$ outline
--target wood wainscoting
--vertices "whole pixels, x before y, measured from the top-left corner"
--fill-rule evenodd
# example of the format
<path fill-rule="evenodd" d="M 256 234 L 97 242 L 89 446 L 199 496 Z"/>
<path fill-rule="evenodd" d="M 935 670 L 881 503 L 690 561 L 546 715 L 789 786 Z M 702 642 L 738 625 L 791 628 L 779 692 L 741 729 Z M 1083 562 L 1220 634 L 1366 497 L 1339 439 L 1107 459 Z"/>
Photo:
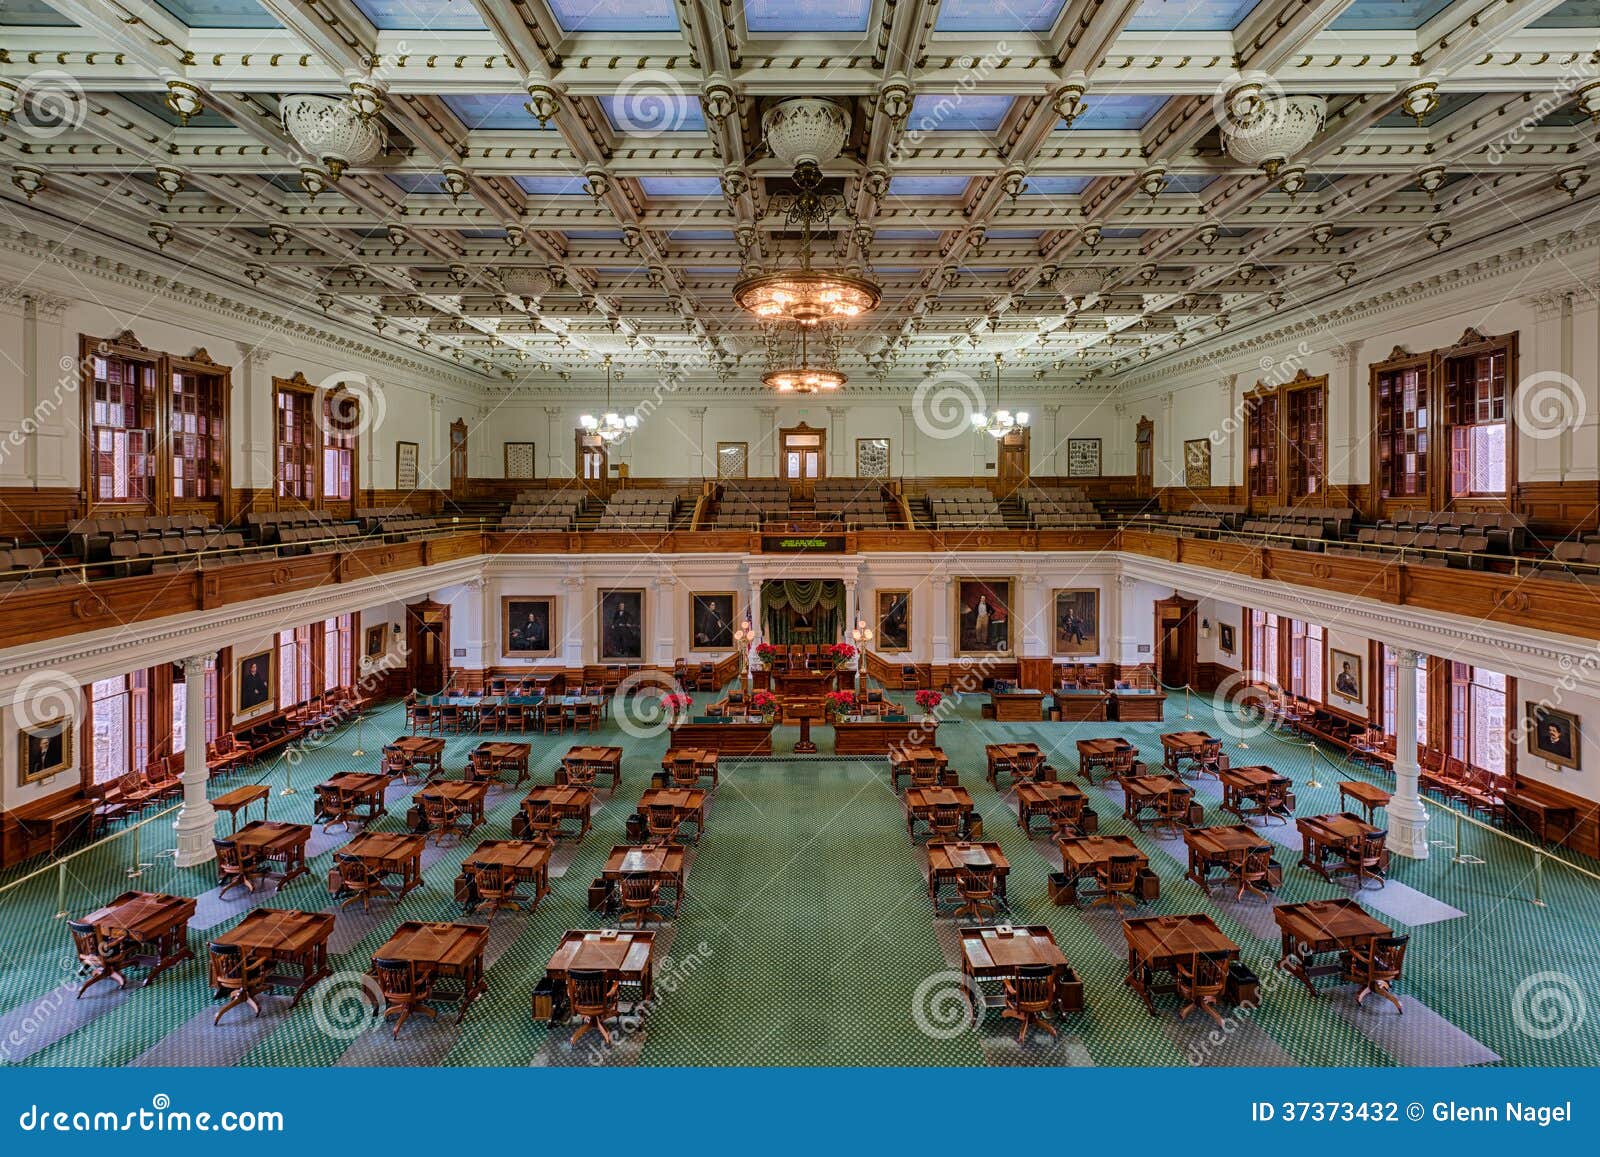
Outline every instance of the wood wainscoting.
<path fill-rule="evenodd" d="M 53 539 L 55 531 L 61 530 L 82 516 L 84 507 L 81 492 L 71 487 L 36 488 L 23 486 L 0 488 L 0 535 L 29 542 Z"/>
<path fill-rule="evenodd" d="M 1521 483 L 1517 489 L 1517 509 L 1538 534 L 1553 539 L 1596 530 L 1600 507 L 1600 482 L 1591 480 L 1559 483 Z"/>

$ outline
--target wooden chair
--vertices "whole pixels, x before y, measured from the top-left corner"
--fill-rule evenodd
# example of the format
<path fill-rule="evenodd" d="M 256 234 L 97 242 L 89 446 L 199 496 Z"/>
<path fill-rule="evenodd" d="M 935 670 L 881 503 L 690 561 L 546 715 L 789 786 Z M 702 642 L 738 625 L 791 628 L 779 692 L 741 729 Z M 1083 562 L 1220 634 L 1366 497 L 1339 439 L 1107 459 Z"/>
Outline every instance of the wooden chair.
<path fill-rule="evenodd" d="M 1376 880 L 1380 889 L 1385 885 L 1384 868 L 1386 837 L 1386 831 L 1374 831 L 1348 843 L 1344 847 L 1344 866 L 1354 875 L 1357 888 L 1364 888 L 1367 880 Z"/>
<path fill-rule="evenodd" d="M 1362 985 L 1356 997 L 1358 1006 L 1369 993 L 1376 993 L 1395 1005 L 1396 1009 L 1403 1014 L 1403 1007 L 1400 1000 L 1391 990 L 1392 983 L 1401 977 L 1409 935 L 1378 937 L 1369 944 L 1352 947 L 1342 959 L 1341 980 Z"/>
<path fill-rule="evenodd" d="M 581 730 L 586 730 L 592 733 L 598 729 L 599 723 L 598 713 L 593 703 L 581 701 L 573 705 L 571 721 L 574 732 Z"/>
<path fill-rule="evenodd" d="M 255 892 L 255 881 L 269 875 L 269 869 L 254 852 L 245 852 L 234 840 L 214 839 L 213 844 L 216 852 L 220 888 L 217 899 L 223 898 L 233 888 L 243 885 L 250 894 Z"/>
<path fill-rule="evenodd" d="M 430 830 L 427 838 L 440 847 L 444 846 L 447 838 L 458 844 L 460 839 L 471 830 L 471 817 L 452 801 L 435 796 L 424 795 L 420 798 L 424 816 Z"/>
<path fill-rule="evenodd" d="M 1161 800 L 1156 821 L 1153 825 L 1153 830 L 1165 830 L 1176 836 L 1181 836 L 1182 829 L 1187 826 L 1188 815 L 1194 794 L 1191 788 L 1184 787 L 1171 789 Z"/>
<path fill-rule="evenodd" d="M 1292 781 L 1287 777 L 1280 777 L 1271 781 L 1263 790 L 1257 801 L 1264 824 L 1274 820 L 1287 824 L 1290 818 L 1289 797 L 1292 787 Z"/>
<path fill-rule="evenodd" d="M 1030 754 L 1017 757 L 1012 763 L 1013 787 L 1017 784 L 1038 782 L 1044 775 L 1047 766 L 1045 754 L 1041 753 L 1036 755 Z"/>
<path fill-rule="evenodd" d="M 450 734 L 459 733 L 462 728 L 462 715 L 459 707 L 452 704 L 443 704 L 438 709 L 438 720 L 439 730 L 443 733 Z"/>
<path fill-rule="evenodd" d="M 80 999 L 89 988 L 103 980 L 115 980 L 120 988 L 126 988 L 126 978 L 123 971 L 130 962 L 135 946 L 130 937 L 120 934 L 102 934 L 97 925 L 75 921 L 68 921 L 68 927 L 80 965 L 79 974 L 89 973 L 74 999 Z"/>
<path fill-rule="evenodd" d="M 545 733 L 553 731 L 559 734 L 565 731 L 565 711 L 561 703 L 555 702 L 546 702 L 540 709 L 541 730 Z"/>
<path fill-rule="evenodd" d="M 335 853 L 335 863 L 344 889 L 352 894 L 341 903 L 341 910 L 359 901 L 363 905 L 363 912 L 370 912 L 370 900 L 376 895 L 394 895 L 383 881 L 381 874 L 375 871 L 369 863 L 358 856 Z"/>
<path fill-rule="evenodd" d="M 608 1045 L 613 1039 L 603 1023 L 608 1019 L 615 1019 L 620 1017 L 619 1000 L 620 983 L 619 978 L 601 971 L 575 970 L 567 974 L 568 1003 L 573 1015 L 584 1021 L 572 1035 L 569 1042 L 574 1044 L 591 1029 L 597 1030 Z"/>
<path fill-rule="evenodd" d="M 1031 1028 L 1037 1027 L 1049 1033 L 1052 1038 L 1058 1037 L 1058 1030 L 1043 1017 L 1056 1001 L 1056 978 L 1054 968 L 1048 964 L 1020 965 L 1015 978 L 1004 981 L 1005 1007 L 1001 1014 L 1003 1018 L 1019 1019 L 1020 1023 L 1018 1038 L 1019 1043 L 1024 1043 Z"/>
<path fill-rule="evenodd" d="M 1113 751 L 1109 774 L 1110 778 L 1121 780 L 1131 774 L 1134 766 L 1136 751 L 1131 747 L 1118 747 Z"/>
<path fill-rule="evenodd" d="M 1134 894 L 1139 867 L 1139 856 L 1122 854 L 1112 856 L 1096 867 L 1095 875 L 1098 892 L 1091 901 L 1090 907 L 1105 904 L 1116 906 L 1126 903 L 1130 906 L 1137 906 L 1138 902 Z"/>
<path fill-rule="evenodd" d="M 560 829 L 560 822 L 551 803 L 539 801 L 525 806 L 524 813 L 529 841 L 545 845 L 553 845 Z"/>
<path fill-rule="evenodd" d="M 342 826 L 347 832 L 356 820 L 354 803 L 352 798 L 339 788 L 327 785 L 318 785 L 315 790 L 317 816 L 325 820 L 323 831 L 327 832 L 336 826 Z"/>
<path fill-rule="evenodd" d="M 938 786 L 940 776 L 938 762 L 935 757 L 917 757 L 912 764 L 910 776 L 912 787 L 927 788 Z"/>
<path fill-rule="evenodd" d="M 1179 1019 L 1185 1019 L 1189 1013 L 1197 1009 L 1202 1010 L 1221 1027 L 1223 1019 L 1216 1005 L 1226 986 L 1229 957 L 1228 953 L 1199 953 L 1178 962 L 1175 977 L 1178 995 L 1185 1003 L 1179 1013 Z"/>
<path fill-rule="evenodd" d="M 992 864 L 963 866 L 957 874 L 957 890 L 962 902 L 952 915 L 959 918 L 965 916 L 981 923 L 998 911 L 999 906 L 996 900 L 996 869 Z"/>
<path fill-rule="evenodd" d="M 393 745 L 385 744 L 382 749 L 380 772 L 402 783 L 414 779 L 420 782 L 423 778 L 412 760 L 399 748 Z"/>
<path fill-rule="evenodd" d="M 1241 851 L 1230 857 L 1228 864 L 1228 881 L 1238 883 L 1236 900 L 1241 900 L 1247 890 L 1266 898 L 1265 886 L 1270 876 L 1273 849 L 1266 845 L 1258 845 Z"/>
<path fill-rule="evenodd" d="M 563 761 L 563 767 L 568 785 L 575 787 L 583 787 L 594 788 L 596 781 L 596 769 L 594 765 L 584 760 L 569 759 Z"/>
<path fill-rule="evenodd" d="M 640 875 L 636 876 L 624 876 L 621 881 L 620 897 L 621 909 L 618 919 L 619 926 L 632 920 L 641 929 L 654 915 L 654 910 L 660 902 L 661 882 L 658 878 Z"/>
<path fill-rule="evenodd" d="M 502 704 L 500 711 L 501 727 L 503 732 L 514 732 L 521 733 L 527 731 L 527 718 L 526 714 L 529 709 L 525 704 L 513 702 Z"/>
<path fill-rule="evenodd" d="M 214 1017 L 214 1026 L 219 1024 L 225 1013 L 242 1004 L 247 1004 L 256 1016 L 260 1017 L 261 1009 L 257 997 L 270 990 L 271 961 L 266 957 L 248 953 L 236 945 L 212 943 L 209 947 L 210 957 L 210 980 L 214 990 L 228 995 L 227 1001 Z"/>
<path fill-rule="evenodd" d="M 677 756 L 672 759 L 669 770 L 671 781 L 674 787 L 695 789 L 699 783 L 700 775 L 698 764 L 693 756 Z"/>
<path fill-rule="evenodd" d="M 417 968 L 414 961 L 374 959 L 373 969 L 384 1004 L 381 1020 L 386 1021 L 392 1016 L 398 1016 L 392 1036 L 397 1037 L 406 1020 L 415 1012 L 437 1021 L 437 1012 L 426 1003 L 432 998 L 433 975 Z"/>
<path fill-rule="evenodd" d="M 1072 838 L 1082 835 L 1081 827 L 1086 800 L 1082 797 L 1069 797 L 1054 801 L 1050 806 L 1048 814 L 1052 839 Z"/>
<path fill-rule="evenodd" d="M 962 809 L 957 805 L 940 805 L 934 809 L 930 821 L 930 839 L 955 840 L 959 838 L 962 821 Z"/>
<path fill-rule="evenodd" d="M 1219 778 L 1221 771 L 1231 764 L 1230 758 L 1223 754 L 1221 740 L 1209 740 L 1201 746 L 1194 764 L 1195 775 L 1209 775 Z"/>
<path fill-rule="evenodd" d="M 672 844 L 677 843 L 680 823 L 680 817 L 676 808 L 669 804 L 650 804 L 646 810 L 646 822 L 648 838 L 653 842 Z"/>
<path fill-rule="evenodd" d="M 515 876 L 506 872 L 502 866 L 495 864 L 480 864 L 470 867 L 479 899 L 475 911 L 482 911 L 486 905 L 489 910 L 489 919 L 491 924 L 496 913 L 503 907 L 525 912 L 524 897 L 520 892 Z"/>

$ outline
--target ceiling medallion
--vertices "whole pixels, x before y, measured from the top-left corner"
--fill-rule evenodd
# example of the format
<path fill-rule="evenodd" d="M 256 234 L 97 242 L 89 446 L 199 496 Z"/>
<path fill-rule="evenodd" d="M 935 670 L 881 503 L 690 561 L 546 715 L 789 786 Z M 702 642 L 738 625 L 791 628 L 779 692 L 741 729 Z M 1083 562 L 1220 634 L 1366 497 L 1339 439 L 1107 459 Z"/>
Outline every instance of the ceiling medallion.
<path fill-rule="evenodd" d="M 377 156 L 384 146 L 385 136 L 382 121 L 375 119 L 363 119 L 349 101 L 316 94 L 292 94 L 281 98 L 279 110 L 284 128 L 297 143 L 318 159 L 333 180 L 337 180 L 345 170 L 368 163 Z"/>
<path fill-rule="evenodd" d="M 1270 178 L 1275 178 L 1282 167 L 1309 144 L 1325 122 L 1327 107 L 1325 99 L 1309 96 L 1261 96 L 1247 118 L 1226 117 L 1221 126 L 1226 150 L 1236 161 L 1259 168 Z"/>
<path fill-rule="evenodd" d="M 734 285 L 733 299 L 743 309 L 762 320 L 793 322 L 804 327 L 828 320 L 844 320 L 871 311 L 882 301 L 879 285 L 855 273 L 811 267 L 812 231 L 840 217 L 856 223 L 841 196 L 821 193 L 822 165 L 836 157 L 848 133 L 851 118 L 843 108 L 823 99 L 801 98 L 782 102 L 767 111 L 762 121 L 769 147 L 776 158 L 792 167 L 796 193 L 772 197 L 767 213 L 782 217 L 789 226 L 798 226 L 801 232 L 800 267 L 750 275 Z"/>

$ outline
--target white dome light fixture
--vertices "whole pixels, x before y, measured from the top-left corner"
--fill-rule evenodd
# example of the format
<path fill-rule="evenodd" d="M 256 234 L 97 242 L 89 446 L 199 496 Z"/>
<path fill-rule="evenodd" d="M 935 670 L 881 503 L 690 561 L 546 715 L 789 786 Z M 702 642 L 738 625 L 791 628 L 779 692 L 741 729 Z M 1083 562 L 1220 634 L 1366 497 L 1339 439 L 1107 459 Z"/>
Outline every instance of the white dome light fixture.
<path fill-rule="evenodd" d="M 640 424 L 636 414 L 620 415 L 613 410 L 611 397 L 612 391 L 613 369 L 612 357 L 608 354 L 604 358 L 607 380 L 606 408 L 600 418 L 586 412 L 579 419 L 580 427 L 589 433 L 597 436 L 609 445 L 617 443 L 635 431 Z"/>
<path fill-rule="evenodd" d="M 1280 169 L 1308 145 L 1325 124 L 1327 105 L 1323 98 L 1310 96 L 1261 96 L 1248 117 L 1239 118 L 1229 115 L 1220 125 L 1226 150 L 1236 161 L 1258 168 L 1269 178 L 1276 178 Z"/>
<path fill-rule="evenodd" d="M 349 101 L 316 94 L 291 94 L 282 98 L 279 107 L 280 116 L 286 132 L 323 165 L 331 179 L 336 180 L 348 169 L 369 163 L 383 150 L 386 134 L 380 119 L 363 119 Z"/>

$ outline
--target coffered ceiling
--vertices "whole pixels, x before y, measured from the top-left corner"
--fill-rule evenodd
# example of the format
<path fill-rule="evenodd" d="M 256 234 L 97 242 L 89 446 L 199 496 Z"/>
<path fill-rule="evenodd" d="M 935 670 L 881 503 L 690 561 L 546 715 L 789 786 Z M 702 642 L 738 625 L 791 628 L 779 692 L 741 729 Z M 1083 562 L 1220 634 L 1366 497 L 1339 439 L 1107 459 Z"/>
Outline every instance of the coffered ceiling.
<path fill-rule="evenodd" d="M 817 263 L 863 269 L 883 285 L 883 304 L 826 341 L 852 377 L 912 381 L 932 370 L 1006 363 L 1060 387 L 1099 383 L 1269 314 L 1283 314 L 1425 259 L 1525 233 L 1553 215 L 1588 213 L 1600 86 L 1600 1 L 1564 0 L 696 0 L 0 0 L 0 95 L 11 116 L 0 129 L 1 213 L 21 222 L 41 213 L 115 240 L 271 298 L 282 311 L 347 325 L 481 373 L 499 389 L 594 374 L 606 354 L 634 381 L 720 379 L 757 388 L 770 342 L 729 295 L 741 273 L 795 262 L 798 235 L 768 208 L 793 182 L 762 141 L 761 114 L 782 97 L 829 97 L 851 114 L 845 148 L 822 171 L 840 206 L 817 244 Z M 1299 192 L 1229 154 L 1218 123 L 1242 84 L 1266 93 L 1325 97 L 1327 122 L 1293 161 L 1307 171 Z M 288 94 L 351 94 L 372 98 L 386 147 L 336 178 L 284 129 L 278 103 Z M 185 124 L 166 102 L 172 82 L 200 108 Z M 531 268 L 552 274 L 543 294 L 511 293 Z"/>

